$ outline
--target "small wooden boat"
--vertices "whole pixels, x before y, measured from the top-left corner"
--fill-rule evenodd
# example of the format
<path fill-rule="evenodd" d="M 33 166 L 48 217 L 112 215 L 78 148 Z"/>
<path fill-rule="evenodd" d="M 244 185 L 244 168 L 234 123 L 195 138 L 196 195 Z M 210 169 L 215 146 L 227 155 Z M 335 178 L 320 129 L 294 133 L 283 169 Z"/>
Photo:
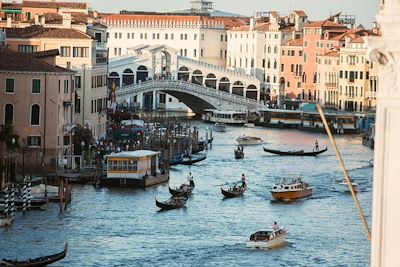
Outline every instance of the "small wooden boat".
<path fill-rule="evenodd" d="M 260 137 L 255 137 L 243 135 L 243 136 L 238 137 L 236 140 L 239 144 L 243 146 L 246 145 L 258 145 L 263 143 L 263 139 L 259 138 Z"/>
<path fill-rule="evenodd" d="M 232 198 L 236 197 L 241 196 L 243 195 L 247 188 L 247 186 L 243 186 L 245 187 L 235 185 L 235 186 L 226 190 L 222 188 L 221 187 L 221 192 L 224 196 L 224 197 L 228 198 Z"/>
<path fill-rule="evenodd" d="M 216 122 L 214 125 L 213 130 L 217 132 L 226 132 L 226 124 L 221 122 Z"/>
<path fill-rule="evenodd" d="M 251 235 L 249 241 L 246 242 L 246 247 L 261 249 L 268 249 L 276 247 L 284 244 L 285 242 L 285 237 L 287 236 L 288 232 L 284 229 L 276 229 L 278 230 L 264 231 L 259 231 Z"/>
<path fill-rule="evenodd" d="M 234 150 L 235 155 L 235 159 L 240 159 L 244 158 L 244 155 L 243 148 L 238 148 Z"/>
<path fill-rule="evenodd" d="M 182 154 L 177 154 L 174 156 L 175 157 L 169 160 L 169 164 L 170 166 L 179 164 L 179 163 L 183 161 L 184 157 L 184 155 Z"/>
<path fill-rule="evenodd" d="M 23 261 L 13 260 L 5 260 L 7 259 L 0 260 L 0 266 L 8 266 L 29 267 L 33 267 L 46 266 L 50 264 L 58 261 L 62 259 L 66 256 L 68 246 L 67 243 L 66 243 L 62 252 L 56 254 L 45 256 L 40 257 Z"/>
<path fill-rule="evenodd" d="M 180 196 L 184 195 L 189 196 L 192 192 L 195 186 L 195 185 L 193 181 L 190 181 L 190 184 L 183 184 L 178 188 L 173 188 L 169 187 L 169 191 L 171 195 L 176 196 Z"/>
<path fill-rule="evenodd" d="M 310 187 L 308 183 L 302 181 L 301 178 L 295 178 L 290 181 L 288 181 L 284 178 L 277 182 L 279 183 L 274 184 L 270 192 L 275 200 L 294 200 L 310 196 L 312 195 L 312 187 Z"/>
<path fill-rule="evenodd" d="M 178 164 L 185 165 L 191 165 L 198 162 L 202 161 L 206 159 L 206 155 L 191 155 L 190 157 L 186 157 Z"/>
<path fill-rule="evenodd" d="M 338 179 L 334 181 L 333 188 L 337 191 L 345 193 L 349 193 L 350 191 L 349 186 L 346 179 Z M 353 188 L 356 193 L 357 189 L 358 184 L 352 181 L 351 181 Z"/>
<path fill-rule="evenodd" d="M 157 208 L 158 207 L 163 210 L 171 210 L 175 209 L 182 208 L 185 206 L 187 200 L 187 196 L 178 196 L 176 197 L 172 197 L 168 200 L 163 202 L 157 200 L 156 198 L 155 202 L 156 201 Z"/>
<path fill-rule="evenodd" d="M 305 150 L 291 151 L 282 151 L 270 149 L 268 149 L 264 147 L 264 151 L 270 153 L 282 156 L 316 156 L 327 151 L 327 146 L 325 149 L 317 151 L 305 152 L 303 151 Z"/>

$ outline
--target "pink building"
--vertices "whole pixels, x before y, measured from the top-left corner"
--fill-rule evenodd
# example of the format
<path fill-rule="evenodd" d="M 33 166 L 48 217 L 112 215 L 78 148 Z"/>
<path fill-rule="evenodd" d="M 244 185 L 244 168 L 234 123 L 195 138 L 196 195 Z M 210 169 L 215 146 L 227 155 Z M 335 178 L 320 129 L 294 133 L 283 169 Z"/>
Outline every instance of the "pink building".
<path fill-rule="evenodd" d="M 301 94 L 302 90 L 301 85 L 301 75 L 303 71 L 303 39 L 293 39 L 283 44 L 281 50 L 281 76 L 280 83 L 284 88 L 285 95 L 285 99 L 303 99 Z"/>
<path fill-rule="evenodd" d="M 26 174 L 37 171 L 38 168 L 47 170 L 55 166 L 57 158 L 65 153 L 65 149 L 70 149 L 70 136 L 65 131 L 65 126 L 72 123 L 74 95 L 74 72 L 48 63 L 37 58 L 33 54 L 19 53 L 6 48 L 0 48 L 0 124 L 13 126 L 13 130 L 17 134 L 21 150 L 21 158 L 17 159 L 18 164 L 24 163 L 24 169 Z M 42 58 L 50 57 L 53 55 L 42 52 L 37 55 Z M 22 165 L 17 168 L 22 171 Z"/>
<path fill-rule="evenodd" d="M 343 32 L 347 29 L 345 25 L 339 24 L 328 19 L 328 20 L 312 22 L 304 26 L 303 47 L 304 47 L 303 60 L 303 65 L 302 88 L 302 98 L 306 101 L 315 101 L 317 93 L 315 85 L 317 78 L 317 64 L 316 60 L 318 55 L 323 55 L 331 46 L 327 47 L 327 45 L 322 45 L 320 44 L 328 41 L 323 41 L 327 31 L 331 31 Z"/>

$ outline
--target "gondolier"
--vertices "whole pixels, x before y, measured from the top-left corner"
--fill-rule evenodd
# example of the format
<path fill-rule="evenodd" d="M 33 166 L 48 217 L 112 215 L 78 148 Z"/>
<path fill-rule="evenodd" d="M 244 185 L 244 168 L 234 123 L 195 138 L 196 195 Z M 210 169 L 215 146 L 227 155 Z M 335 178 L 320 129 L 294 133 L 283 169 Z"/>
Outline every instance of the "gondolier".
<path fill-rule="evenodd" d="M 246 185 L 246 179 L 244 173 L 242 173 L 242 174 L 241 180 L 242 184 L 243 189 Z"/>
<path fill-rule="evenodd" d="M 188 181 L 190 186 L 194 187 L 193 184 L 194 184 L 193 179 L 192 173 L 190 172 L 187 178 Z"/>
<path fill-rule="evenodd" d="M 317 139 L 315 141 L 315 151 L 319 151 L 319 145 Z"/>

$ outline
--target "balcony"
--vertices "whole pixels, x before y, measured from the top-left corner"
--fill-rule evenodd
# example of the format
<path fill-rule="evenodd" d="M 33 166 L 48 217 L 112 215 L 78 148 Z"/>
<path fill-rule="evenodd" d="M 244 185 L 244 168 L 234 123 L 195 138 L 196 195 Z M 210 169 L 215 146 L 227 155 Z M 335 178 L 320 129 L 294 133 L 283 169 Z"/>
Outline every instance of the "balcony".
<path fill-rule="evenodd" d="M 375 99 L 376 97 L 376 92 L 371 91 L 367 91 L 365 95 L 367 99 L 368 98 Z"/>
<path fill-rule="evenodd" d="M 107 51 L 107 44 L 105 43 L 97 42 L 96 45 L 96 50 L 99 51 Z"/>
<path fill-rule="evenodd" d="M 64 133 L 69 133 L 73 131 L 75 129 L 76 125 L 75 123 L 68 123 L 64 124 Z"/>
<path fill-rule="evenodd" d="M 99 65 L 103 65 L 108 63 L 108 61 L 106 57 L 97 57 L 96 60 L 96 64 Z"/>
<path fill-rule="evenodd" d="M 337 84 L 335 83 L 325 83 L 325 85 L 326 87 L 337 88 Z"/>

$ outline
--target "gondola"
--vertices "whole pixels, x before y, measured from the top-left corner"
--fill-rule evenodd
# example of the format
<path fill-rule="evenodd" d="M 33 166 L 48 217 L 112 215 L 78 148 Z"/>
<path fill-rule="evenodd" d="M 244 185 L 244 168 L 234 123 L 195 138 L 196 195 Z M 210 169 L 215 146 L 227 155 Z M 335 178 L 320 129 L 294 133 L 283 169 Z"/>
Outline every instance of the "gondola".
<path fill-rule="evenodd" d="M 184 157 L 184 155 L 182 154 L 177 154 L 174 156 L 175 157 L 169 160 L 169 165 L 171 166 L 176 165 L 183 161 Z"/>
<path fill-rule="evenodd" d="M 183 184 L 178 188 L 172 189 L 174 188 L 169 187 L 169 191 L 171 195 L 176 196 L 182 196 L 184 193 L 187 196 L 189 196 L 192 192 L 195 186 L 194 182 L 192 181 L 190 181 L 190 184 Z"/>
<path fill-rule="evenodd" d="M 244 158 L 244 155 L 243 148 L 239 148 L 234 150 L 235 155 L 235 159 L 240 159 Z"/>
<path fill-rule="evenodd" d="M 157 207 L 158 207 L 163 210 L 171 210 L 181 208 L 185 206 L 187 200 L 187 196 L 185 195 L 186 196 L 172 197 L 169 200 L 162 202 L 155 199 Z"/>
<path fill-rule="evenodd" d="M 66 256 L 68 245 L 67 243 L 66 243 L 63 251 L 59 253 L 51 255 L 39 257 L 34 259 L 24 260 L 26 261 L 8 260 L 6 259 L 0 260 L 0 266 L 8 266 L 29 267 L 33 267 L 46 266 L 50 264 L 58 261 L 62 259 Z"/>
<path fill-rule="evenodd" d="M 191 165 L 198 162 L 202 161 L 206 159 L 206 155 L 199 155 L 195 156 L 191 155 L 190 157 L 186 157 L 178 164 L 185 165 Z"/>
<path fill-rule="evenodd" d="M 231 188 L 227 190 L 221 188 L 221 192 L 224 196 L 224 197 L 228 198 L 232 198 L 240 196 L 246 191 L 247 187 L 248 186 L 241 187 L 243 186 L 239 186 L 237 189 Z"/>
<path fill-rule="evenodd" d="M 307 152 L 302 151 L 304 150 L 294 151 L 283 151 L 268 149 L 264 147 L 264 151 L 270 153 L 282 156 L 316 156 L 327 151 L 327 146 L 325 149 L 317 151 Z"/>

